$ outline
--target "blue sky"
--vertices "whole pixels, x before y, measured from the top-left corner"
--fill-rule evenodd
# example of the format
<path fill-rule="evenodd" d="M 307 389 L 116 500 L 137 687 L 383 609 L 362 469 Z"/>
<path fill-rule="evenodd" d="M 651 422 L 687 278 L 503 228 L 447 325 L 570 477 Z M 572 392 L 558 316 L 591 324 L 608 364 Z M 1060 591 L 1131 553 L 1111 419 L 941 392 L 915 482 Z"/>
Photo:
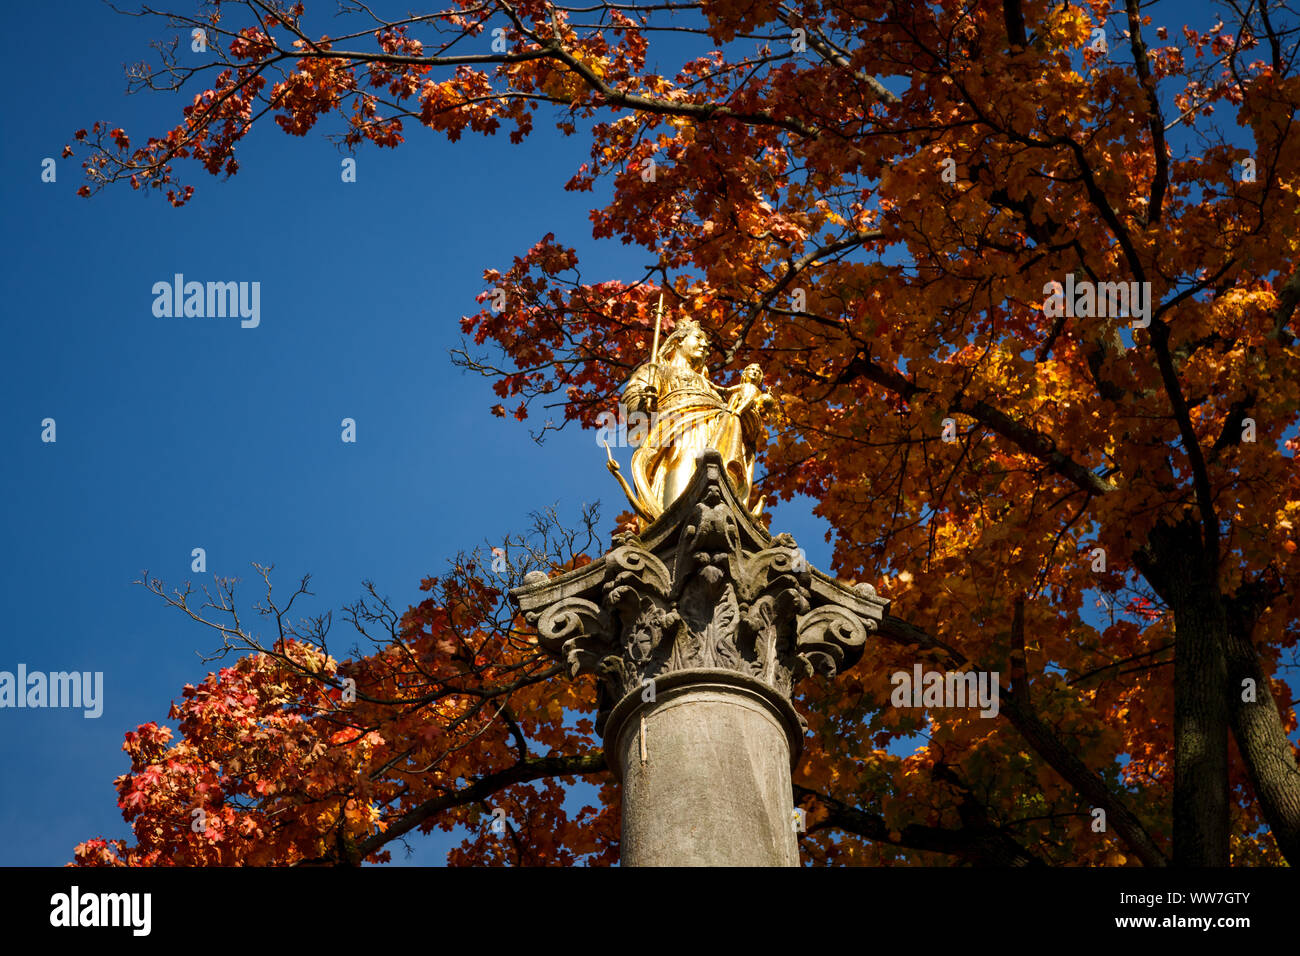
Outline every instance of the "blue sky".
<path fill-rule="evenodd" d="M 258 595 L 251 562 L 271 564 L 282 587 L 312 573 L 315 614 L 355 600 L 367 578 L 399 608 L 420 600 L 419 579 L 442 572 L 449 557 L 527 529 L 529 512 L 549 504 L 575 518 L 583 502 L 604 501 L 604 532 L 623 505 L 591 433 L 567 429 L 536 445 L 523 424 L 490 416 L 491 384 L 453 368 L 447 352 L 460 344 L 459 318 L 477 311 L 484 267 L 504 267 L 549 231 L 580 250 L 586 277 L 637 279 L 650 256 L 617 243 L 590 241 L 591 196 L 562 190 L 585 155 L 581 138 L 560 140 L 547 124 L 522 145 L 470 135 L 457 144 L 415 127 L 399 151 L 362 150 L 355 184 L 340 181 L 341 154 L 317 132 L 295 139 L 271 127 L 254 133 L 241 149 L 239 175 L 224 183 L 186 168 L 199 193 L 182 211 L 122 187 L 80 200 L 80 157 L 56 161 L 57 182 L 41 182 L 41 163 L 96 119 L 123 126 L 138 140 L 175 120 L 182 102 L 159 95 L 126 96 L 122 65 L 149 57 L 148 41 L 166 33 L 160 22 L 123 17 L 97 2 L 6 5 L 0 43 L 11 70 L 11 101 L 0 158 L 6 344 L 0 352 L 0 437 L 6 452 L 0 472 L 6 625 L 0 633 L 0 669 L 103 671 L 103 716 L 88 720 L 75 710 L 0 710 L 0 865 L 61 865 L 84 838 L 129 836 L 111 781 L 128 767 L 121 735 L 144 721 L 165 720 L 170 700 L 213 668 L 198 658 L 215 647 L 212 637 L 133 583 L 145 569 L 171 585 L 223 575 L 242 577 L 245 606 Z M 237 319 L 155 318 L 152 287 L 178 273 L 199 281 L 258 281 L 261 291 L 261 325 L 244 330 Z M 792 532 L 816 567 L 831 564 L 825 524 L 800 500 L 774 506 L 774 528 Z M 440 863 L 453 838 L 439 833 L 416 839 L 415 863 Z M 205 548 L 209 574 L 191 573 L 191 550 Z M 343 418 L 356 420 L 356 444 L 339 440 Z M 46 417 L 56 420 L 57 443 L 39 440 Z"/>

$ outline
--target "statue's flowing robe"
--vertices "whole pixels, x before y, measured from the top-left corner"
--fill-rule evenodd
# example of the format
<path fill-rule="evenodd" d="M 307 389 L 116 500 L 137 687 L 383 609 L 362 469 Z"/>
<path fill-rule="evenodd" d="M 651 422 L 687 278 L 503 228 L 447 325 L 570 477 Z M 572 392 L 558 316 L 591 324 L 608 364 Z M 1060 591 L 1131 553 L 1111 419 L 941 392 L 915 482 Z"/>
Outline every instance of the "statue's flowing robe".
<path fill-rule="evenodd" d="M 715 448 L 722 455 L 726 472 L 741 503 L 747 503 L 751 491 L 756 437 L 762 430 L 752 402 L 742 413 L 733 412 L 705 375 L 681 364 L 662 362 L 656 367 L 646 362 L 635 371 L 624 390 L 624 403 L 629 411 L 652 414 L 644 440 L 634 452 L 631 465 L 634 485 L 643 508 L 655 518 L 683 491 L 694 471 L 697 455 L 706 448 Z M 655 385 L 659 399 L 656 413 L 651 413 L 645 393 L 649 384 Z"/>

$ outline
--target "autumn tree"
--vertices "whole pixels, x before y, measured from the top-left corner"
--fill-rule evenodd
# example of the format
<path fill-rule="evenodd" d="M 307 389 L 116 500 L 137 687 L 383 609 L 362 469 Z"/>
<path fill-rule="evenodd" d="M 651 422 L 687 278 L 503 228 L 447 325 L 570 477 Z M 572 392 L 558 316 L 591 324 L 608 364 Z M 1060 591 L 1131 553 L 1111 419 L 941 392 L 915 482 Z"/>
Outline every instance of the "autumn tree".
<path fill-rule="evenodd" d="M 537 515 L 533 533 L 504 544 L 512 568 L 496 582 L 477 556 L 461 554 L 444 576 L 420 582 L 430 598 L 402 612 L 367 581 L 364 596 L 343 609 L 351 633 L 350 658 L 335 658 L 333 614 L 302 615 L 312 596 L 308 575 L 285 597 L 272 584 L 272 568 L 254 566 L 266 590 L 248 613 L 241 610 L 236 579 L 218 579 L 214 586 L 170 588 L 146 572 L 140 584 L 218 638 L 210 660 L 237 658 L 196 685 L 187 685 L 169 713 L 179 733 L 150 722 L 125 736 L 132 769 L 116 780 L 120 804 L 136 842 L 91 840 L 76 847 L 77 861 L 87 865 L 349 865 L 390 859 L 392 844 L 407 845 L 408 834 L 465 825 L 481 835 L 451 856 L 451 862 L 569 864 L 579 859 L 608 863 L 617 859 L 618 803 L 615 788 L 606 786 L 602 806 L 569 818 L 559 805 L 563 785 L 575 776 L 607 774 L 600 749 L 590 747 L 591 719 L 566 722 L 567 714 L 593 709 L 573 685 L 553 679 L 563 668 L 539 653 L 535 636 L 513 629 L 499 584 L 532 570 L 580 566 L 597 542 L 594 512 L 588 511 L 572 530 L 560 527 L 553 513 Z"/>
<path fill-rule="evenodd" d="M 1292 324 L 1300 298 L 1298 13 L 1289 2 L 1226 3 L 1215 23 L 1154 22 L 1138 2 L 717 2 L 575 6 L 493 0 L 387 21 L 350 4 L 344 28 L 295 6 L 252 0 L 167 22 L 206 34 L 211 59 L 198 65 L 164 45 L 160 64 L 131 70 L 135 88 L 187 93 L 179 123 L 140 145 L 109 122 L 78 132 L 90 193 L 122 180 L 183 205 L 194 195 L 172 164 L 195 159 L 212 175 L 234 174 L 240 139 L 269 118 L 294 136 L 329 122 L 346 148 L 399 146 L 413 124 L 447 134 L 531 136 L 541 116 L 587 151 L 566 188 L 609 195 L 591 214 L 593 235 L 643 246 L 654 265 L 633 279 L 582 280 L 576 253 L 552 233 L 484 277 L 483 310 L 462 320 L 467 342 L 457 361 L 493 377 L 499 417 L 562 401 L 565 422 L 595 428 L 648 346 L 657 296 L 710 330 L 724 377 L 757 360 L 783 410 L 758 488 L 780 500 L 807 494 L 834 532 L 834 571 L 891 597 L 895 614 L 851 674 L 800 695 L 812 738 L 795 780 L 811 822 L 802 847 L 812 861 L 1200 865 L 1300 862 L 1300 799 L 1294 694 L 1280 676 L 1297 643 L 1300 379 Z M 486 798 L 511 807 L 511 840 L 471 839 L 457 861 L 560 862 L 614 858 L 617 800 L 585 717 L 594 696 L 554 676 L 481 568 L 464 563 L 436 597 L 398 617 L 375 652 L 337 664 L 314 639 L 285 638 L 185 691 L 179 742 L 151 724 L 127 739 L 133 769 L 118 784 L 138 845 L 82 844 L 83 862 L 164 862 L 183 844 L 194 860 L 357 862 L 414 827 L 477 821 Z M 1000 714 L 892 708 L 890 674 L 918 663 L 1001 674 Z M 581 773 L 602 784 L 600 809 L 572 820 L 561 809 L 562 783 Z M 203 793 L 221 826 L 205 835 L 174 832 L 185 796 Z M 709 48 L 663 76 L 646 65 L 680 53 L 689 39 Z M 532 565 L 558 569 L 585 558 L 534 547 Z M 272 754 L 285 747 L 296 771 L 267 775 Z M 342 674 L 358 681 L 355 704 L 338 697 Z M 921 733 L 915 754 L 889 745 Z"/>

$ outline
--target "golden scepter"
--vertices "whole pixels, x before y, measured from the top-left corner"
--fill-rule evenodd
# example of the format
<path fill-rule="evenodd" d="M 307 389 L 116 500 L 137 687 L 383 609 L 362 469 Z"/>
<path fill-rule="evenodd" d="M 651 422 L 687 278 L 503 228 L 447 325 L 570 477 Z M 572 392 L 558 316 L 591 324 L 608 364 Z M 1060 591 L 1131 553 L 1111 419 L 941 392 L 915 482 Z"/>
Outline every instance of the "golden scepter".
<path fill-rule="evenodd" d="M 652 348 L 651 365 L 657 372 L 657 358 L 662 318 L 663 312 L 664 292 L 661 287 L 661 293 L 659 298 L 656 316 Z"/>
<path fill-rule="evenodd" d="M 648 523 L 653 520 L 653 516 L 648 513 L 639 501 L 638 496 L 622 475 L 618 462 L 614 459 L 607 440 L 604 444 L 607 454 L 607 467 L 620 485 L 633 509 L 640 517 Z M 652 345 L 651 367 L 657 372 L 657 359 L 663 311 L 664 293 L 662 287 L 657 308 Z"/>

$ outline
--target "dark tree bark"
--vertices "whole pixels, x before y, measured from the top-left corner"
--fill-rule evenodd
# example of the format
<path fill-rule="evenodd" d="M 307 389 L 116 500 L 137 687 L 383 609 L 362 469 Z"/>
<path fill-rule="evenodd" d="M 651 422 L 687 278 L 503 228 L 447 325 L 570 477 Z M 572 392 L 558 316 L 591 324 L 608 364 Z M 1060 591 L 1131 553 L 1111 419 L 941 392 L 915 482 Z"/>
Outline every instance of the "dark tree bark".
<path fill-rule="evenodd" d="M 1177 525 L 1161 524 L 1153 530 L 1146 548 L 1137 557 L 1140 570 L 1173 611 L 1175 634 L 1174 687 L 1174 722 L 1173 865 L 1186 867 L 1225 866 L 1229 865 L 1229 821 L 1227 672 L 1223 644 L 1227 617 L 1214 570 L 1206 554 L 1198 523 L 1189 516 Z"/>
<path fill-rule="evenodd" d="M 1233 732 L 1261 811 L 1271 830 L 1281 852 L 1292 866 L 1300 865 L 1300 771 L 1297 767 L 1295 749 L 1288 736 L 1252 638 L 1252 631 L 1266 597 L 1247 584 L 1230 603 L 1224 644 L 1227 669 L 1227 700 Z M 1254 700 L 1247 700 L 1246 679 L 1253 681 Z"/>

